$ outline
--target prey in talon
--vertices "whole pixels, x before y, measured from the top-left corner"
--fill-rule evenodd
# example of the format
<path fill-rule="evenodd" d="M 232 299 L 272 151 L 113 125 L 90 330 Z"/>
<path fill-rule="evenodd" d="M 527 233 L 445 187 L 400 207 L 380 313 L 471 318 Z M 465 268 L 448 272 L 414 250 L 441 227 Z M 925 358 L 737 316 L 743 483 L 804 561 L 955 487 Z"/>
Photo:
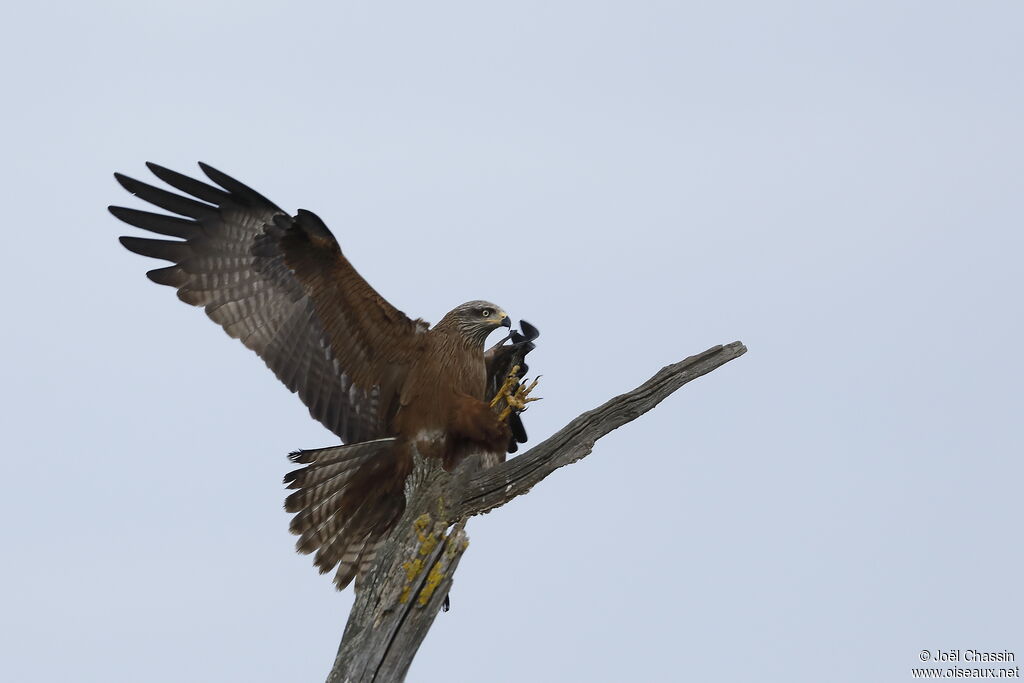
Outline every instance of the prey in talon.
<path fill-rule="evenodd" d="M 537 383 L 523 387 L 521 378 L 528 372 L 526 356 L 537 347 L 534 342 L 539 336 L 539 330 L 527 321 L 519 320 L 519 330 L 511 329 L 508 335 L 485 352 L 485 361 L 489 380 L 486 395 L 491 408 L 499 414 L 499 420 L 507 424 L 511 432 L 507 453 L 516 453 L 519 445 L 527 441 L 527 435 L 521 417 L 521 412 L 530 401 L 526 400 Z M 499 461 L 505 460 L 502 456 Z"/>

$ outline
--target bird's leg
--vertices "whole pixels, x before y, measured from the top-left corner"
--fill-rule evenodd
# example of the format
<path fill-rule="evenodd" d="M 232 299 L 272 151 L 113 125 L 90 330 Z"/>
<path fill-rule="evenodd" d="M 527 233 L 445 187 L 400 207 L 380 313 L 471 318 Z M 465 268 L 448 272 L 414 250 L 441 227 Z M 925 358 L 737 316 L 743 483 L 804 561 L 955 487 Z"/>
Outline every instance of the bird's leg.
<path fill-rule="evenodd" d="M 519 384 L 518 372 L 521 366 L 515 364 L 511 369 L 505 379 L 504 383 L 495 394 L 489 405 L 492 409 L 496 408 L 503 399 L 507 399 Z"/>
<path fill-rule="evenodd" d="M 520 366 L 516 365 L 512 368 L 501 387 L 492 400 L 490 406 L 495 409 L 501 400 L 505 400 L 505 406 L 499 413 L 498 417 L 499 421 L 505 421 L 512 412 L 524 412 L 529 402 L 540 400 L 540 398 L 528 396 L 538 384 L 539 377 L 533 380 L 528 386 L 521 383 L 518 373 Z"/>

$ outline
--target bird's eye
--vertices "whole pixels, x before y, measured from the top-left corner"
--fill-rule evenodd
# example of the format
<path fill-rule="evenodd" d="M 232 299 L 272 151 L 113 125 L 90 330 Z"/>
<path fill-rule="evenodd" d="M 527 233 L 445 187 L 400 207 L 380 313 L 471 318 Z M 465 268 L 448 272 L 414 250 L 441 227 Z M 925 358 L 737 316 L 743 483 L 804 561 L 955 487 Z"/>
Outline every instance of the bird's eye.
<path fill-rule="evenodd" d="M 483 317 L 489 317 L 491 314 L 491 310 L 486 308 L 481 311 L 482 318 Z"/>

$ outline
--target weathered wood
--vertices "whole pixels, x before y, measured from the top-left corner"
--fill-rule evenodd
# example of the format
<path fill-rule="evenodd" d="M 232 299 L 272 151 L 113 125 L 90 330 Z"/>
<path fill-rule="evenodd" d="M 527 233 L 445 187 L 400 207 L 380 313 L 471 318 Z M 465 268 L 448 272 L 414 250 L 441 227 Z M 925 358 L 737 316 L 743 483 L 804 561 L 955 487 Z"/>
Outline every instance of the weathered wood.
<path fill-rule="evenodd" d="M 443 603 L 459 561 L 469 544 L 464 529 L 466 518 L 494 509 L 523 494 L 554 471 L 588 455 L 599 438 L 646 413 L 680 387 L 746 353 L 744 344 L 737 342 L 713 348 L 662 369 L 643 385 L 583 414 L 543 442 L 503 464 L 482 471 L 470 461 L 453 474 L 445 473 L 437 462 L 417 458 L 416 466 L 406 485 L 407 508 L 400 523 L 395 527 L 366 577 L 356 586 L 356 598 L 327 683 L 382 683 L 402 680 Z"/>
<path fill-rule="evenodd" d="M 402 681 L 420 644 L 428 631 L 450 588 L 452 576 L 468 544 L 462 520 L 449 531 L 451 516 L 444 499 L 445 485 L 452 476 L 442 470 L 438 461 L 416 458 L 416 467 L 406 486 L 407 506 L 402 518 L 381 550 L 371 570 L 356 586 L 356 596 L 335 662 L 327 679 L 328 683 L 386 681 Z"/>
<path fill-rule="evenodd" d="M 597 440 L 648 411 L 685 384 L 744 354 L 747 348 L 739 341 L 723 346 L 717 346 L 664 368 L 636 389 L 611 399 L 599 407 L 582 414 L 549 438 L 521 455 L 493 468 L 477 472 L 456 485 L 452 495 L 457 497 L 456 515 L 462 518 L 486 512 L 528 492 L 531 488 L 558 468 L 575 462 L 589 454 Z"/>

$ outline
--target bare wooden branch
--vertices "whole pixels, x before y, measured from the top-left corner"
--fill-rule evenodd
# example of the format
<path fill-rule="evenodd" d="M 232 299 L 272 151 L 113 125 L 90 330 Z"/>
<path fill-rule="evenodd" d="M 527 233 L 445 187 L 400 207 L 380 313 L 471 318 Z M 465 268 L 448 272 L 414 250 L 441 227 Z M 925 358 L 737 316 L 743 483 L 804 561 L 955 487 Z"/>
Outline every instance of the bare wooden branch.
<path fill-rule="evenodd" d="M 486 512 L 528 492 L 531 488 L 558 468 L 575 462 L 589 454 L 597 440 L 648 411 L 685 384 L 744 354 L 747 349 L 740 341 L 723 346 L 717 346 L 664 368 L 636 389 L 613 398 L 597 408 L 582 414 L 549 438 L 521 455 L 493 468 L 479 471 L 456 485 L 459 503 L 456 508 L 458 517 L 466 517 Z"/>
<path fill-rule="evenodd" d="M 370 572 L 357 584 L 355 601 L 332 669 L 327 678 L 328 683 L 385 681 L 402 681 L 416 652 L 447 596 L 455 569 L 468 545 L 463 522 L 458 522 L 449 532 L 450 514 L 445 507 L 443 492 L 451 475 L 444 471 L 437 460 L 428 460 L 417 457 L 415 469 L 407 485 L 407 506 L 404 515 L 381 550 Z"/>
<path fill-rule="evenodd" d="M 419 458 L 406 486 L 407 509 L 384 545 L 368 575 L 357 585 L 356 598 L 327 683 L 379 683 L 403 680 L 422 641 L 446 598 L 456 568 L 469 543 L 464 528 L 466 518 L 492 510 L 523 494 L 554 471 L 588 455 L 599 438 L 644 414 L 685 384 L 746 353 L 746 347 L 739 342 L 713 348 L 662 369 L 643 385 L 577 417 L 553 436 L 520 455 L 498 466 L 482 470 L 469 463 L 452 475 L 444 471 L 437 462 Z"/>

